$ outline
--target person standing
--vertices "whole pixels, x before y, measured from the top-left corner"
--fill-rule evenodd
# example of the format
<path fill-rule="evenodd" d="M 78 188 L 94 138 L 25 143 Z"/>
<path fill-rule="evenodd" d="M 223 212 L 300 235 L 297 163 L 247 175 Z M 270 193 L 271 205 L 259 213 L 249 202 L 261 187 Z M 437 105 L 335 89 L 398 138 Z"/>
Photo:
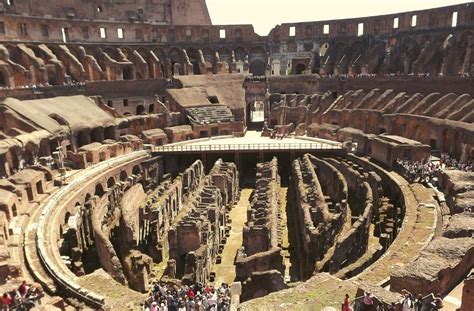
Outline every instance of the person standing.
<path fill-rule="evenodd" d="M 400 302 L 402 305 L 402 311 L 411 311 L 413 306 L 413 304 L 409 293 L 405 293 L 404 296 L 404 297 Z"/>
<path fill-rule="evenodd" d="M 351 307 L 350 306 L 350 302 L 348 293 L 347 295 L 346 293 L 343 306 L 342 311 L 352 311 Z"/>

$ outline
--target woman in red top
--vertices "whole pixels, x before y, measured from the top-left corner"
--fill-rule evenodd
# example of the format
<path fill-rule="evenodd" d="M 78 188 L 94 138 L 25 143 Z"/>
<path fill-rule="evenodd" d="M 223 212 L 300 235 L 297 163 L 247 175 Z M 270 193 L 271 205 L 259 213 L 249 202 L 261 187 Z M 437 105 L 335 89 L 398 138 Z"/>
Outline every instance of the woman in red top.
<path fill-rule="evenodd" d="M 341 310 L 346 311 L 351 311 L 350 305 L 349 296 L 347 293 L 345 296 L 343 307 L 343 309 Z"/>
<path fill-rule="evenodd" d="M 8 293 L 4 293 L 2 298 L 1 300 L 2 306 L 2 310 L 9 310 L 13 302 L 13 300 L 12 298 Z"/>

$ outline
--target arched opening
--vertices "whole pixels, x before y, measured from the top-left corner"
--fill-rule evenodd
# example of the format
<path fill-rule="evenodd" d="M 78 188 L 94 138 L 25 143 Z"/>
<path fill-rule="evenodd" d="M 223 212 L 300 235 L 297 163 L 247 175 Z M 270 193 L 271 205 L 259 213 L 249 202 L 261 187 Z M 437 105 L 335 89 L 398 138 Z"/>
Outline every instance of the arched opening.
<path fill-rule="evenodd" d="M 263 61 L 259 60 L 255 60 L 251 62 L 249 68 L 250 73 L 254 75 L 255 76 L 261 76 L 265 75 L 266 68 L 266 64 Z"/>
<path fill-rule="evenodd" d="M 126 181 L 128 177 L 126 171 L 122 171 L 120 174 L 120 180 L 121 182 L 125 182 Z"/>
<path fill-rule="evenodd" d="M 143 105 L 138 105 L 136 109 L 136 114 L 139 115 L 140 115 L 145 112 L 145 109 Z"/>
<path fill-rule="evenodd" d="M 115 184 L 115 179 L 112 177 L 110 177 L 107 181 L 107 188 L 111 189 Z"/>
<path fill-rule="evenodd" d="M 134 79 L 133 75 L 133 71 L 131 66 L 125 66 L 123 69 L 123 80 L 132 80 Z"/>
<path fill-rule="evenodd" d="M 89 194 L 86 194 L 84 201 L 84 203 L 88 203 L 90 200 L 92 196 L 90 195 L 92 194 L 87 193 Z"/>
<path fill-rule="evenodd" d="M 81 131 L 77 136 L 77 141 L 78 147 L 80 147 L 89 144 L 90 140 L 90 139 L 89 135 L 87 131 Z"/>
<path fill-rule="evenodd" d="M 97 196 L 101 197 L 103 196 L 105 192 L 101 184 L 97 184 L 95 188 L 95 193 L 93 193 Z"/>
<path fill-rule="evenodd" d="M 137 165 L 133 167 L 132 174 L 135 175 L 141 175 L 141 168 Z"/>
<path fill-rule="evenodd" d="M 235 60 L 238 61 L 245 61 L 247 54 L 246 50 L 242 47 L 236 47 L 234 50 Z"/>
<path fill-rule="evenodd" d="M 306 66 L 305 65 L 300 63 L 295 66 L 295 70 L 294 73 L 295 75 L 299 75 L 303 74 L 306 69 Z"/>
<path fill-rule="evenodd" d="M 444 129 L 442 133 L 443 139 L 442 138 L 443 144 L 442 149 L 443 147 L 443 152 L 448 152 L 450 151 L 449 146 L 450 145 L 449 143 L 448 130 L 446 129 Z"/>
<path fill-rule="evenodd" d="M 0 87 L 4 87 L 9 86 L 9 85 L 6 78 L 5 77 L 4 73 L 2 72 L 4 71 L 0 71 Z"/>
<path fill-rule="evenodd" d="M 91 133 L 91 141 L 94 142 L 102 142 L 103 140 L 103 130 L 100 128 L 95 128 Z"/>
<path fill-rule="evenodd" d="M 70 212 L 66 212 L 64 219 L 64 224 L 68 224 L 69 219 L 71 215 L 71 214 Z M 76 206 L 80 206 L 80 204 L 78 203 L 76 203 Z"/>
<path fill-rule="evenodd" d="M 264 103 L 261 101 L 255 101 L 247 104 L 247 125 L 249 129 L 254 129 L 258 130 L 262 128 L 265 116 L 264 115 Z"/>
<path fill-rule="evenodd" d="M 190 61 L 193 66 L 193 74 L 195 75 L 199 75 L 201 74 L 200 63 L 200 56 L 197 50 L 193 48 L 187 50 L 187 53 Z"/>
<path fill-rule="evenodd" d="M 184 70 L 183 65 L 185 62 L 185 58 L 183 50 L 179 48 L 175 47 L 174 47 L 169 50 L 168 54 L 171 61 L 171 66 L 172 74 L 174 75 L 178 75 L 185 74 Z"/>
<path fill-rule="evenodd" d="M 105 127 L 104 133 L 105 139 L 115 139 L 115 130 L 113 126 L 111 126 L 106 128 Z"/>
<path fill-rule="evenodd" d="M 155 112 L 155 105 L 154 104 L 150 104 L 149 107 L 149 112 L 150 114 Z"/>

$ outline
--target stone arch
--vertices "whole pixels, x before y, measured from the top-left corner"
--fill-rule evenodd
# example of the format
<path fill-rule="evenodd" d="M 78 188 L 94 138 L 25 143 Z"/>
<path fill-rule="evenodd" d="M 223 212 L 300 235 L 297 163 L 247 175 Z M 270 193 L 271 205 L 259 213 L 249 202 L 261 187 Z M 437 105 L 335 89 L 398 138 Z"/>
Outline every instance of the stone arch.
<path fill-rule="evenodd" d="M 148 111 L 150 114 L 155 113 L 155 104 L 153 103 L 149 105 L 148 110 Z"/>
<path fill-rule="evenodd" d="M 221 47 L 218 51 L 219 55 L 221 61 L 225 61 L 229 63 L 229 66 L 232 62 L 232 55 L 231 50 L 225 47 Z"/>
<path fill-rule="evenodd" d="M 133 52 L 133 51 L 130 47 L 126 46 L 121 46 L 123 47 L 119 47 L 119 49 L 126 57 L 128 59 L 132 56 Z"/>
<path fill-rule="evenodd" d="M 103 129 L 102 127 L 99 127 L 95 128 L 91 131 L 90 136 L 92 142 L 102 142 L 104 139 L 103 133 Z"/>
<path fill-rule="evenodd" d="M 166 54 L 165 50 L 159 47 L 154 47 L 152 51 L 153 51 L 155 55 L 159 58 L 161 62 L 164 62 L 166 58 Z"/>
<path fill-rule="evenodd" d="M 177 47 L 171 47 L 168 51 L 168 56 L 170 60 L 171 66 L 171 71 L 173 75 L 178 75 L 176 74 L 184 75 L 185 73 L 185 55 L 183 51 L 183 50 Z"/>
<path fill-rule="evenodd" d="M 133 80 L 135 78 L 134 75 L 134 71 L 132 66 L 124 66 L 122 72 L 123 81 L 124 80 Z"/>
<path fill-rule="evenodd" d="M 158 65 L 159 67 L 158 69 L 164 77 L 170 76 L 169 75 L 169 71 L 166 65 L 167 64 L 167 60 L 165 51 L 161 48 L 157 47 L 152 50 L 153 54 L 157 57 L 159 61 Z M 155 62 L 153 61 L 151 56 L 146 58 L 150 64 Z"/>
<path fill-rule="evenodd" d="M 137 105 L 136 110 L 136 115 L 140 115 L 145 112 L 145 107 L 142 105 Z"/>
<path fill-rule="evenodd" d="M 118 58 L 119 54 L 117 48 L 107 47 L 106 46 L 103 50 L 103 53 L 107 54 L 109 57 L 116 61 L 120 61 L 119 56 Z"/>
<path fill-rule="evenodd" d="M 125 171 L 121 171 L 119 177 L 121 182 L 123 182 L 127 181 L 128 177 L 127 172 Z"/>
<path fill-rule="evenodd" d="M 85 203 L 89 202 L 92 197 L 93 196 L 89 193 L 87 193 L 84 198 L 84 203 Z"/>
<path fill-rule="evenodd" d="M 470 46 L 470 40 L 474 40 L 474 34 L 472 31 L 468 30 L 459 34 L 458 39 L 457 37 L 458 54 L 457 58 L 459 71 L 461 74 L 468 73 L 469 73 L 470 68 L 469 63 L 470 61 L 472 64 L 471 56 L 469 55 L 468 54 L 466 58 L 466 55 L 469 50 Z"/>
<path fill-rule="evenodd" d="M 113 126 L 109 126 L 104 129 L 104 138 L 107 139 L 115 139 L 115 127 Z"/>
<path fill-rule="evenodd" d="M 0 70 L 0 87 L 10 87 L 10 81 L 8 77 L 9 77 L 9 75 L 6 69 L 7 68 L 1 67 Z"/>
<path fill-rule="evenodd" d="M 97 196 L 101 197 L 105 194 L 104 187 L 103 188 L 102 184 L 98 183 L 95 187 L 95 192 L 93 193 Z"/>
<path fill-rule="evenodd" d="M 320 57 L 324 57 L 326 53 L 329 49 L 330 45 L 327 41 L 326 43 L 323 43 L 319 48 L 319 55 Z"/>
<path fill-rule="evenodd" d="M 151 54 L 149 50 L 143 47 L 140 47 L 135 50 L 143 59 L 147 64 L 147 69 L 149 76 L 149 78 L 158 78 L 159 76 L 155 69 L 154 70 L 156 62 L 156 61 L 153 60 Z"/>
<path fill-rule="evenodd" d="M 24 148 L 23 149 L 23 158 L 27 164 L 34 165 L 37 160 L 39 153 L 39 146 L 32 142 L 28 142 Z"/>
<path fill-rule="evenodd" d="M 116 184 L 115 178 L 112 176 L 108 178 L 107 183 L 107 188 L 110 189 Z"/>
<path fill-rule="evenodd" d="M 249 52 L 249 62 L 252 62 L 256 60 L 259 60 L 265 63 L 267 63 L 268 54 L 266 50 L 262 47 L 261 46 L 257 46 L 252 48 L 251 48 Z"/>
<path fill-rule="evenodd" d="M 244 62 L 246 60 L 247 54 L 247 50 L 244 48 L 240 46 L 238 46 L 234 48 L 234 52 L 235 58 L 236 61 L 240 61 Z"/>
<path fill-rule="evenodd" d="M 39 144 L 39 156 L 42 157 L 48 156 L 51 155 L 51 150 L 50 146 L 51 146 L 50 142 L 48 138 L 45 138 L 41 140 Z"/>
<path fill-rule="evenodd" d="M 135 175 L 141 175 L 141 173 L 142 171 L 140 166 L 139 165 L 135 165 L 132 170 L 132 174 Z"/>
<path fill-rule="evenodd" d="M 262 61 L 257 59 L 251 62 L 250 63 L 249 68 L 249 72 L 256 76 L 261 76 L 265 75 L 265 73 L 267 65 Z"/>
<path fill-rule="evenodd" d="M 78 147 L 80 147 L 86 145 L 90 143 L 90 138 L 89 131 L 85 130 L 81 131 L 77 134 L 77 143 Z"/>
<path fill-rule="evenodd" d="M 201 69 L 201 61 L 200 56 L 198 50 L 192 47 L 187 49 L 187 53 L 190 61 L 193 66 L 193 74 L 197 75 L 202 74 Z"/>
<path fill-rule="evenodd" d="M 210 63 L 213 64 L 215 60 L 215 51 L 208 47 L 206 47 L 202 49 L 202 51 L 204 58 L 205 61 Z"/>
<path fill-rule="evenodd" d="M 299 63 L 295 66 L 294 70 L 294 74 L 296 75 L 300 75 L 303 74 L 306 69 L 306 68 L 305 64 Z"/>
<path fill-rule="evenodd" d="M 6 45 L 6 47 L 9 53 L 10 59 L 11 60 L 16 63 L 19 64 L 24 65 L 22 66 L 29 65 L 21 58 L 20 53 L 20 52 L 17 46 L 13 45 Z"/>

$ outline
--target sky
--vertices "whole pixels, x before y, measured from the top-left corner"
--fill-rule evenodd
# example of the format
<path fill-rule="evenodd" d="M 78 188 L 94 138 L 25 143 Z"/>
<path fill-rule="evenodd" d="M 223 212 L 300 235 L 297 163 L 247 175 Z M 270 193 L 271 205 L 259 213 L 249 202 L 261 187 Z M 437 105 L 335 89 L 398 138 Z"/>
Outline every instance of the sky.
<path fill-rule="evenodd" d="M 445 6 L 463 3 L 474 3 L 474 0 L 455 1 L 453 0 L 206 0 L 207 5 L 211 16 L 212 23 L 216 25 L 235 24 L 250 24 L 254 25 L 255 31 L 260 35 L 266 36 L 272 28 L 278 24 L 285 23 L 324 20 L 349 18 L 354 17 L 362 17 L 410 11 Z"/>

